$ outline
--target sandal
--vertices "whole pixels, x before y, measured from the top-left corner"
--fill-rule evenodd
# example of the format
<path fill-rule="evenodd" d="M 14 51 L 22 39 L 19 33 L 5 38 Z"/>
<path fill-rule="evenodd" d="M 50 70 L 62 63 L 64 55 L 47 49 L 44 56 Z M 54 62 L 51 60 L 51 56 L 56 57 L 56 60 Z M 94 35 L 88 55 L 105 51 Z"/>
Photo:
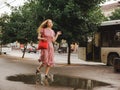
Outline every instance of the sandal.
<path fill-rule="evenodd" d="M 38 59 L 38 62 L 41 62 L 41 59 Z"/>
<path fill-rule="evenodd" d="M 36 74 L 40 73 L 40 70 L 38 69 L 36 69 Z"/>
<path fill-rule="evenodd" d="M 48 75 L 45 75 L 46 80 L 48 77 Z"/>

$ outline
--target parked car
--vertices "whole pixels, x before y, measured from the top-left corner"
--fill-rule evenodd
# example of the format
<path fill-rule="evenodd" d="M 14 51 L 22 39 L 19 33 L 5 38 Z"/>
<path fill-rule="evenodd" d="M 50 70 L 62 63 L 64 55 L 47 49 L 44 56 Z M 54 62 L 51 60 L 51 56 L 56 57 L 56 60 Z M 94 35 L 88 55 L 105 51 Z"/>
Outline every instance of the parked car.
<path fill-rule="evenodd" d="M 26 52 L 31 53 L 32 52 L 36 53 L 37 52 L 37 48 L 34 46 L 28 46 L 26 50 Z M 22 53 L 24 49 L 25 48 L 21 48 Z"/>
<path fill-rule="evenodd" d="M 36 53 L 37 51 L 36 47 L 34 46 L 30 46 L 32 47 L 28 48 L 28 53 L 32 52 Z"/>
<path fill-rule="evenodd" d="M 7 46 L 2 46 L 0 50 L 1 53 L 6 54 L 8 52 L 12 51 L 12 48 Z"/>

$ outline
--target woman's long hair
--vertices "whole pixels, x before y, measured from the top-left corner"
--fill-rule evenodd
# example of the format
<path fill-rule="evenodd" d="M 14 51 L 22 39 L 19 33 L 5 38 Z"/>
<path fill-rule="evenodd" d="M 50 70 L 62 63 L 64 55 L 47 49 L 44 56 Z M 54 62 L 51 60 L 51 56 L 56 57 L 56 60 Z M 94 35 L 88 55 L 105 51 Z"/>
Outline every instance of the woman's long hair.
<path fill-rule="evenodd" d="M 49 27 L 48 26 L 48 21 L 52 19 L 48 19 L 44 21 L 43 21 L 39 27 L 38 28 L 37 32 L 39 33 L 41 29 Z"/>

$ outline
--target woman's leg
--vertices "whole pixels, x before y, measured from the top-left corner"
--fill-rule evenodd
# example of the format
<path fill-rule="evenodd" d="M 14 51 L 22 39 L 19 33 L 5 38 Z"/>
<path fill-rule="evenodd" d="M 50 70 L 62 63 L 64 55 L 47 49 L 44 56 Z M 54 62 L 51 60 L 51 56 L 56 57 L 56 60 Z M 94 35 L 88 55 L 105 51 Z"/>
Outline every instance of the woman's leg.
<path fill-rule="evenodd" d="M 47 76 L 49 72 L 50 68 L 50 66 L 46 66 L 45 75 Z"/>
<path fill-rule="evenodd" d="M 42 64 L 41 65 L 37 67 L 37 71 L 40 72 L 41 68 L 45 65 Z"/>
<path fill-rule="evenodd" d="M 36 74 L 40 73 L 40 71 L 43 66 L 43 64 L 41 64 L 41 65 L 37 67 L 36 72 Z"/>

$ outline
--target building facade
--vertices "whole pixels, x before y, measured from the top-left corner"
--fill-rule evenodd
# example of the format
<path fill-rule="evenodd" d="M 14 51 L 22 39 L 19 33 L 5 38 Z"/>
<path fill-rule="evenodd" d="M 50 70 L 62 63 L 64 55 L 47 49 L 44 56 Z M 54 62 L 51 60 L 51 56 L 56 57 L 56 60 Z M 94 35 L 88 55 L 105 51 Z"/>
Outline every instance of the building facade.
<path fill-rule="evenodd" d="M 120 0 L 107 0 L 107 2 L 101 5 L 101 9 L 103 13 L 106 17 L 110 16 L 112 13 L 112 12 L 116 11 L 114 10 L 120 8 Z"/>

